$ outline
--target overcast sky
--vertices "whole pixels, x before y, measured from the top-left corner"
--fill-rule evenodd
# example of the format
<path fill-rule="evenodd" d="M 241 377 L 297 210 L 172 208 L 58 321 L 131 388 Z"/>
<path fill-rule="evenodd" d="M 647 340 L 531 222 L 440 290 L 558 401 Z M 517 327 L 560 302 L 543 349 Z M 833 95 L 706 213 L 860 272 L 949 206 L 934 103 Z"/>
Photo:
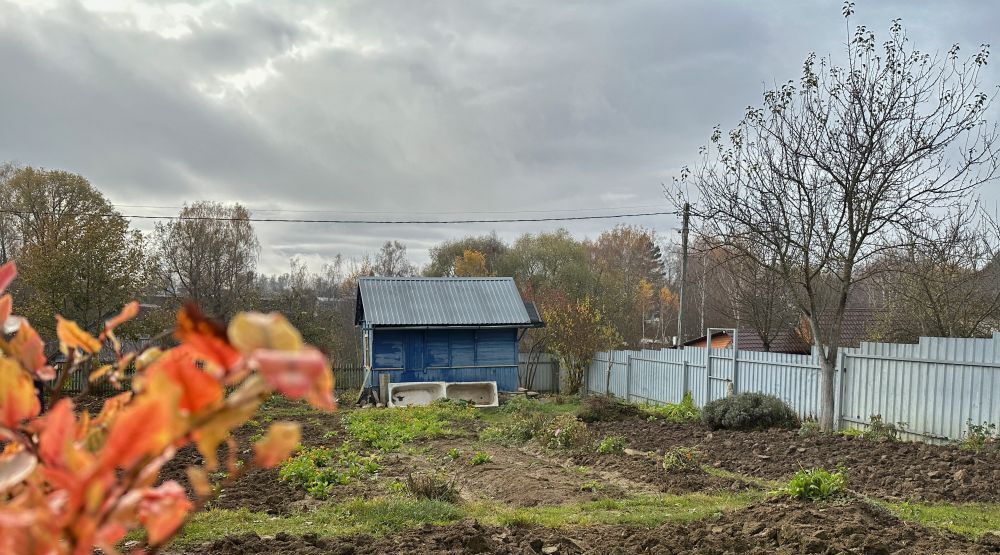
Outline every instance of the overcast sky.
<path fill-rule="evenodd" d="M 716 123 L 730 128 L 769 84 L 796 78 L 807 52 L 839 53 L 847 35 L 839 1 L 582 1 L 238 1 L 168 2 L 0 0 L 0 159 L 83 174 L 126 214 L 173 215 L 181 204 L 203 199 L 242 202 L 259 217 L 427 219 L 436 218 L 564 216 L 667 209 L 659 188 L 695 157 Z M 505 237 L 563 227 L 591 238 L 614 222 L 590 221 L 569 223 L 409 226 L 258 223 L 263 271 L 285 271 L 289 256 L 302 255 L 314 269 L 338 252 L 350 256 L 374 250 L 388 238 L 405 241 L 415 262 L 426 262 L 426 248 L 446 238 L 495 230 Z M 852 24 L 864 24 L 884 35 L 892 18 L 901 17 L 913 42 L 924 51 L 944 51 L 956 41 L 970 54 L 989 41 L 999 48 L 1000 2 L 859 1 Z M 634 219 L 669 236 L 677 224 L 671 216 Z M 1000 61 L 992 58 L 986 77 L 995 86 Z M 1000 184 L 983 193 L 992 203 L 1000 198 Z"/>

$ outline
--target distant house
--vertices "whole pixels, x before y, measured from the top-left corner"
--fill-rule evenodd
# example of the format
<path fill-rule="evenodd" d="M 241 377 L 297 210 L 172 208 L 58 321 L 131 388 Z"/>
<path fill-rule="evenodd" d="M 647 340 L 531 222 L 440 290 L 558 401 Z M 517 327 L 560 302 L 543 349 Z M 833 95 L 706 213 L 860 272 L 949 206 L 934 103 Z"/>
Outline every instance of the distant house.
<path fill-rule="evenodd" d="M 380 375 L 388 375 L 391 382 L 458 381 L 496 381 L 499 391 L 512 391 L 518 388 L 518 344 L 524 329 L 543 326 L 534 304 L 523 301 L 512 278 L 404 278 L 368 277 L 358 279 L 355 323 L 362 328 L 363 363 L 370 375 L 366 386 L 377 387 Z"/>
<path fill-rule="evenodd" d="M 884 315 L 882 310 L 870 308 L 847 308 L 845 312 L 841 330 L 840 347 L 858 347 L 862 341 L 871 339 L 872 335 L 883 322 Z M 812 346 L 812 340 L 804 317 L 797 329 L 781 330 L 770 341 L 770 352 L 800 354 L 810 354 Z M 738 333 L 738 349 L 749 351 L 765 351 L 764 344 L 758 332 L 751 328 L 739 328 Z M 717 331 L 712 334 L 711 345 L 714 349 L 731 348 L 733 341 L 732 333 L 728 331 Z M 684 342 L 684 346 L 699 347 L 704 348 L 710 340 L 705 336 Z"/>

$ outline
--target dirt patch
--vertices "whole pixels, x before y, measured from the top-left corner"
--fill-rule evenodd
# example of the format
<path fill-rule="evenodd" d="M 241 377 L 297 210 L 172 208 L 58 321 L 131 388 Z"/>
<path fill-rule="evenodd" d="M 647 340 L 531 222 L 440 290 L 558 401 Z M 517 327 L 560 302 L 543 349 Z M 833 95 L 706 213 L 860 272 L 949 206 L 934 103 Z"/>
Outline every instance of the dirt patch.
<path fill-rule="evenodd" d="M 606 454 L 576 454 L 572 460 L 576 464 L 590 467 L 607 480 L 622 484 L 633 491 L 641 489 L 670 494 L 682 494 L 694 492 L 710 493 L 720 491 L 737 492 L 753 488 L 740 480 L 711 475 L 701 470 L 678 470 L 668 471 L 663 468 L 661 461 L 648 457 L 628 455 L 622 453 Z"/>
<path fill-rule="evenodd" d="M 604 484 L 595 492 L 586 484 L 595 478 L 577 470 L 571 465 L 563 465 L 520 449 L 491 444 L 477 448 L 467 440 L 449 439 L 425 443 L 428 456 L 438 463 L 440 468 L 455 480 L 455 484 L 466 501 L 492 500 L 516 507 L 548 506 L 588 502 L 611 497 L 616 498 L 624 495 L 623 489 L 614 484 Z M 476 452 L 488 453 L 492 459 L 488 462 L 477 465 L 470 464 L 471 459 Z M 459 456 L 453 460 L 448 454 L 453 449 L 457 450 Z"/>
<path fill-rule="evenodd" d="M 619 422 L 599 422 L 588 425 L 595 435 L 619 434 L 627 437 L 632 448 L 662 453 L 673 447 L 695 447 L 704 454 L 707 463 L 735 472 L 771 480 L 783 480 L 801 467 L 846 467 L 851 489 L 893 500 L 966 502 L 971 501 L 1000 502 L 1000 453 L 974 453 L 953 447 L 911 442 L 875 442 L 863 439 L 824 435 L 801 437 L 796 431 L 772 430 L 755 432 L 713 431 L 696 424 L 674 424 L 633 419 Z"/>
<path fill-rule="evenodd" d="M 227 537 L 186 552 L 216 555 L 280 553 L 304 555 L 324 553 L 349 555 L 401 553 L 420 554 L 453 554 L 486 553 L 526 555 L 539 553 L 576 554 L 590 553 L 613 554 L 773 554 L 830 553 L 901 554 L 905 553 L 980 554 L 1000 552 L 1000 540 L 992 536 L 976 542 L 951 534 L 934 532 L 899 520 L 860 501 L 821 505 L 774 500 L 712 519 L 668 525 L 649 530 L 623 526 L 599 526 L 562 530 L 538 528 L 498 528 L 467 521 L 445 526 L 424 526 L 378 539 L 365 535 L 342 538 L 322 538 L 312 535 L 293 537 L 286 534 L 263 538 L 253 534 Z"/>

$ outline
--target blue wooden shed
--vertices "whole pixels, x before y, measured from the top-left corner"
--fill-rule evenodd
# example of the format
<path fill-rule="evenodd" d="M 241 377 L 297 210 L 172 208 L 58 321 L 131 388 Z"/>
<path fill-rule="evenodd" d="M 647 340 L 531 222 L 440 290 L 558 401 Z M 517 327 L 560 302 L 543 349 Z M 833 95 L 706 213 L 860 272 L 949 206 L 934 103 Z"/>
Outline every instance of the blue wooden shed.
<path fill-rule="evenodd" d="M 471 278 L 367 277 L 359 279 L 356 300 L 356 323 L 362 330 L 364 367 L 369 370 L 367 386 L 378 387 L 380 374 L 389 374 L 391 382 L 459 381 L 496 381 L 499 391 L 515 391 L 518 386 L 518 344 L 524 329 L 543 326 L 535 305 L 523 301 L 512 278 Z"/>

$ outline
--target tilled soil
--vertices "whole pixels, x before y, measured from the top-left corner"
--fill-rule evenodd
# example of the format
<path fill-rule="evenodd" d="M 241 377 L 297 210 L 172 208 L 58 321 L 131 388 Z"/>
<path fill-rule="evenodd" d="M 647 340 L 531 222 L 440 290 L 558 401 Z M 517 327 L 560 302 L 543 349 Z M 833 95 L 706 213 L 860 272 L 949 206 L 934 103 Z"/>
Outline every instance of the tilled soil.
<path fill-rule="evenodd" d="M 588 425 L 596 435 L 618 434 L 627 437 L 632 448 L 660 453 L 675 447 L 694 447 L 703 453 L 708 463 L 734 472 L 771 480 L 784 479 L 801 467 L 846 467 L 851 488 L 889 500 L 936 501 L 966 502 L 971 501 L 1000 502 L 1000 452 L 973 453 L 953 447 L 911 442 L 879 442 L 858 438 L 823 435 L 803 437 L 793 430 L 770 430 L 754 432 L 713 431 L 696 424 L 674 424 L 661 421 L 649 422 L 638 418 L 614 422 L 599 422 Z"/>
<path fill-rule="evenodd" d="M 365 535 L 337 538 L 321 538 L 314 535 L 295 537 L 285 534 L 263 538 L 253 534 L 232 536 L 202 545 L 185 552 L 219 555 L 283 553 L 300 555 L 327 554 L 349 555 L 402 553 L 413 554 L 453 554 L 486 553 L 524 555 L 542 553 L 573 554 L 749 554 L 858 553 L 873 555 L 908 554 L 977 554 L 1000 553 L 1000 536 L 987 536 L 976 542 L 948 533 L 931 531 L 902 521 L 861 501 L 855 500 L 829 504 L 815 504 L 778 500 L 771 500 L 716 518 L 684 523 L 673 523 L 649 530 L 626 526 L 601 526 L 561 530 L 538 528 L 499 528 L 466 521 L 444 526 L 426 526 L 393 534 L 378 539 Z"/>
<path fill-rule="evenodd" d="M 613 481 L 625 481 L 626 487 L 647 486 L 650 490 L 661 493 L 678 494 L 697 492 L 711 493 L 721 491 L 738 492 L 753 487 L 739 480 L 711 475 L 699 469 L 689 470 L 665 470 L 660 461 L 651 458 L 618 453 L 612 454 L 578 453 L 571 458 L 575 464 L 591 467 L 607 479 Z"/>

